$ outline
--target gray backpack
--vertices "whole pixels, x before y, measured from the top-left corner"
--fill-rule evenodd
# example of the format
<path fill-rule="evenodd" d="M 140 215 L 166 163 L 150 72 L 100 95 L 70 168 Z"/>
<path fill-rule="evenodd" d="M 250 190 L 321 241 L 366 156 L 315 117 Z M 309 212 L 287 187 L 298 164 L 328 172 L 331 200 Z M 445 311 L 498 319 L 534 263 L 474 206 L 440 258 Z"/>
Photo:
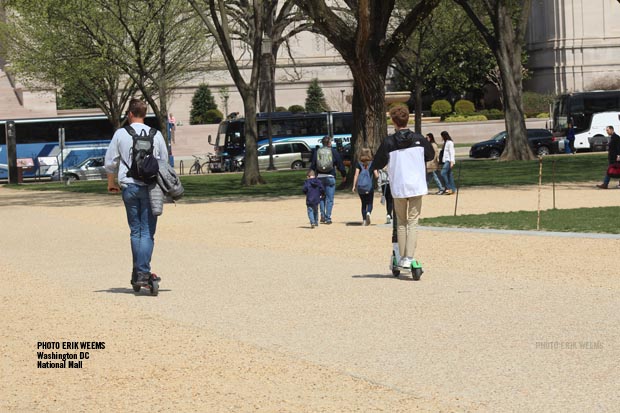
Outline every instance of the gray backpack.
<path fill-rule="evenodd" d="M 324 173 L 328 173 L 332 171 L 333 167 L 333 156 L 331 147 L 320 147 L 317 152 L 317 168 L 318 172 Z"/>

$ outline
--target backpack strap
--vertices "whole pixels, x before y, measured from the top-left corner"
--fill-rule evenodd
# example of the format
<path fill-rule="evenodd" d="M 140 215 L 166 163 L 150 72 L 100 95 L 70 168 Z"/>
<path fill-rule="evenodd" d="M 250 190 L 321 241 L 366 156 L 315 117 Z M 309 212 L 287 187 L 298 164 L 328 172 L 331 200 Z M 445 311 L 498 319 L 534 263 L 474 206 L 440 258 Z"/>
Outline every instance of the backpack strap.
<path fill-rule="evenodd" d="M 136 138 L 138 136 L 135 130 L 132 126 L 127 124 L 127 125 L 124 126 L 124 128 L 129 134 L 132 138 Z"/>

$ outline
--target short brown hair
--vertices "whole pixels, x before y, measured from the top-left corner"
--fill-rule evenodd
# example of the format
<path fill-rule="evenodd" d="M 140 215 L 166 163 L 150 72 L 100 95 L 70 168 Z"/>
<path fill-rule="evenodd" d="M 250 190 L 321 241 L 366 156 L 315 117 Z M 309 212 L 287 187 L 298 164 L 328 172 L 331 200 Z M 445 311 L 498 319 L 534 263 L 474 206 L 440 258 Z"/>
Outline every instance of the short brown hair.
<path fill-rule="evenodd" d="M 399 105 L 390 109 L 389 113 L 393 123 L 400 128 L 404 128 L 408 125 L 409 117 L 409 112 L 407 107 Z"/>
<path fill-rule="evenodd" d="M 138 118 L 142 118 L 142 119 L 146 117 L 147 110 L 147 106 L 145 102 L 141 100 L 136 98 L 132 98 L 129 103 L 128 112 L 130 112 L 133 116 Z"/>

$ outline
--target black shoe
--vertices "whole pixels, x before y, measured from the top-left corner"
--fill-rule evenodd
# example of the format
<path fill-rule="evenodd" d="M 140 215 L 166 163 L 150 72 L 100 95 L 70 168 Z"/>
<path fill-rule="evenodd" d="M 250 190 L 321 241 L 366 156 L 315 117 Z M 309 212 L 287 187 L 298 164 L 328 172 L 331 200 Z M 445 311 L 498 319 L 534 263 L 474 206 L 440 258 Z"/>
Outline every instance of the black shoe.
<path fill-rule="evenodd" d="M 326 220 L 325 223 L 327 225 L 331 225 L 332 223 L 332 221 L 330 220 Z"/>
<path fill-rule="evenodd" d="M 321 217 L 319 222 L 322 223 L 326 223 L 326 221 L 324 217 Z"/>
<path fill-rule="evenodd" d="M 132 284 L 137 285 L 147 285 L 149 282 L 151 278 L 151 273 L 149 272 L 145 272 L 137 271 L 136 275 L 136 279 L 134 283 Z"/>

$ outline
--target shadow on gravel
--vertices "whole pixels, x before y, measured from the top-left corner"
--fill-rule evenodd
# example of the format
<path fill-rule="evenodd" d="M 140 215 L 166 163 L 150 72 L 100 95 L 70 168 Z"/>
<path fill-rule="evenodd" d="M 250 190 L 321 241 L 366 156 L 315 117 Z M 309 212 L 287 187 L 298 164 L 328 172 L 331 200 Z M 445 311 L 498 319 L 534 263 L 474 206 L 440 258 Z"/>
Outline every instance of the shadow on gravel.
<path fill-rule="evenodd" d="M 148 290 L 143 288 L 143 290 L 139 292 L 134 292 L 132 288 L 124 288 L 119 287 L 115 288 L 110 288 L 106 290 L 96 290 L 92 292 L 98 293 L 102 293 L 123 294 L 129 294 L 139 296 L 151 296 Z M 173 290 L 167 289 L 163 289 L 159 288 L 159 293 L 164 292 L 169 292 Z"/>
<path fill-rule="evenodd" d="M 82 194 L 66 192 L 46 192 L 24 191 L 16 191 L 9 193 L 4 193 L 0 190 L 0 205 L 5 206 L 33 206 L 56 207 L 79 206 L 115 206 L 122 205 L 122 200 L 120 195 L 98 195 Z"/>
<path fill-rule="evenodd" d="M 398 281 L 413 281 L 413 279 L 405 274 L 404 276 L 402 275 L 398 277 L 396 277 L 390 274 L 368 274 L 366 275 L 353 275 L 352 278 L 365 278 L 386 279 L 390 279 Z"/>

